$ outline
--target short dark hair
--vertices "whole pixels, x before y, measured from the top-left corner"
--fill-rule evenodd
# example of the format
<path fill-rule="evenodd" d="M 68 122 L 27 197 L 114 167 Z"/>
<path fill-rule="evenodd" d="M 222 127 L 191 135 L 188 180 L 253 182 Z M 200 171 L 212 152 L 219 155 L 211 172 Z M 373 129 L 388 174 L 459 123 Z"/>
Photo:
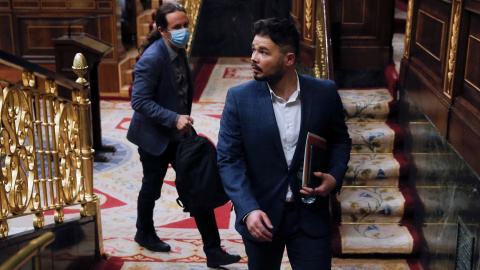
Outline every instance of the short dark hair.
<path fill-rule="evenodd" d="M 294 22 L 292 18 L 269 18 L 256 21 L 253 25 L 253 35 L 265 36 L 269 36 L 272 41 L 280 47 L 283 53 L 288 50 L 292 50 L 298 57 L 299 49 L 300 35 L 299 31 Z"/>

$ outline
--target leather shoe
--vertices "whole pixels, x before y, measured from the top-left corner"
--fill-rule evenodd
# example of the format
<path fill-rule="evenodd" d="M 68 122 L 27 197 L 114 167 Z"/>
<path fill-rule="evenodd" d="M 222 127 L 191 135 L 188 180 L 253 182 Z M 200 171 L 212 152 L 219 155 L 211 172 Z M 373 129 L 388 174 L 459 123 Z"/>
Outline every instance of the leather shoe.
<path fill-rule="evenodd" d="M 233 255 L 226 252 L 222 249 L 220 249 L 216 251 L 207 255 L 207 266 L 211 268 L 217 268 L 221 266 L 222 265 L 226 265 L 230 264 L 235 263 L 241 260 L 241 257 L 238 255 Z"/>
<path fill-rule="evenodd" d="M 137 232 L 134 239 L 139 245 L 151 251 L 160 252 L 167 252 L 171 250 L 171 249 L 170 245 L 161 240 L 156 234 L 157 233 L 148 233 L 137 231 Z"/>

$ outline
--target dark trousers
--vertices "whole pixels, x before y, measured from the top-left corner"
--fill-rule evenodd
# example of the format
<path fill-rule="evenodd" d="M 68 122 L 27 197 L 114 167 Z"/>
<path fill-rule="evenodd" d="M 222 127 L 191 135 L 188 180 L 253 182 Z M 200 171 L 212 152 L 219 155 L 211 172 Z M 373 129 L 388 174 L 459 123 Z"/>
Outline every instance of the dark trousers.
<path fill-rule="evenodd" d="M 309 270 L 331 270 L 331 238 L 330 234 L 319 238 L 314 238 L 305 234 L 300 227 L 298 221 L 298 217 L 294 209 L 291 211 L 285 211 L 279 228 L 273 238 L 272 242 L 256 242 L 243 237 L 245 248 L 248 258 L 248 266 L 249 270 L 276 270 L 280 269 L 285 248 L 286 246 L 288 256 L 292 269 Z"/>
<path fill-rule="evenodd" d="M 170 142 L 165 151 L 162 155 L 158 156 L 151 155 L 141 148 L 138 149 L 143 169 L 143 173 L 142 186 L 139 193 L 137 207 L 137 220 L 136 224 L 137 230 L 156 233 L 153 220 L 153 214 L 155 203 L 160 197 L 164 178 L 170 163 L 175 170 L 176 166 L 176 155 L 178 142 Z M 204 252 L 208 255 L 218 249 L 220 249 L 220 238 L 215 218 L 214 210 L 212 210 L 196 213 L 194 217 L 196 223 L 204 244 Z"/>

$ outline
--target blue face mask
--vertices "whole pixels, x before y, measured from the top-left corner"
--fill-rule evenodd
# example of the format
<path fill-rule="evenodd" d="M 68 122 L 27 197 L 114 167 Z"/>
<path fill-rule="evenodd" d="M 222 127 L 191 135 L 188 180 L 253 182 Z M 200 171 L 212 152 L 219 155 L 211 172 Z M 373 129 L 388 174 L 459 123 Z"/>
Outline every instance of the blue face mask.
<path fill-rule="evenodd" d="M 175 46 L 181 48 L 185 48 L 186 44 L 187 45 L 190 38 L 189 28 L 181 28 L 183 29 L 169 31 L 173 37 L 170 39 L 166 38 Z"/>

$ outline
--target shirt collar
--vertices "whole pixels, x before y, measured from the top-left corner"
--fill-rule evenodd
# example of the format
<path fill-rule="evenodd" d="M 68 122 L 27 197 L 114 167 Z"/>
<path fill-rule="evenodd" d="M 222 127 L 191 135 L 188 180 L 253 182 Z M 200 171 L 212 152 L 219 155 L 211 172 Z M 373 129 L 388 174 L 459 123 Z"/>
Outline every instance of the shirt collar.
<path fill-rule="evenodd" d="M 300 98 L 300 87 L 298 73 L 295 71 L 297 79 L 297 86 L 296 90 L 292 95 L 288 101 L 285 102 L 287 102 L 290 100 L 294 101 L 298 99 L 296 98 Z M 273 102 L 276 99 L 282 99 L 276 95 L 270 87 L 270 86 L 267 82 L 267 86 L 270 92 L 271 98 Z"/>
<path fill-rule="evenodd" d="M 167 39 L 163 39 L 163 41 L 165 45 L 167 48 L 168 53 L 169 53 L 170 60 L 173 61 L 177 58 L 178 54 L 178 53 L 173 50 L 168 44 L 166 40 Z"/>

